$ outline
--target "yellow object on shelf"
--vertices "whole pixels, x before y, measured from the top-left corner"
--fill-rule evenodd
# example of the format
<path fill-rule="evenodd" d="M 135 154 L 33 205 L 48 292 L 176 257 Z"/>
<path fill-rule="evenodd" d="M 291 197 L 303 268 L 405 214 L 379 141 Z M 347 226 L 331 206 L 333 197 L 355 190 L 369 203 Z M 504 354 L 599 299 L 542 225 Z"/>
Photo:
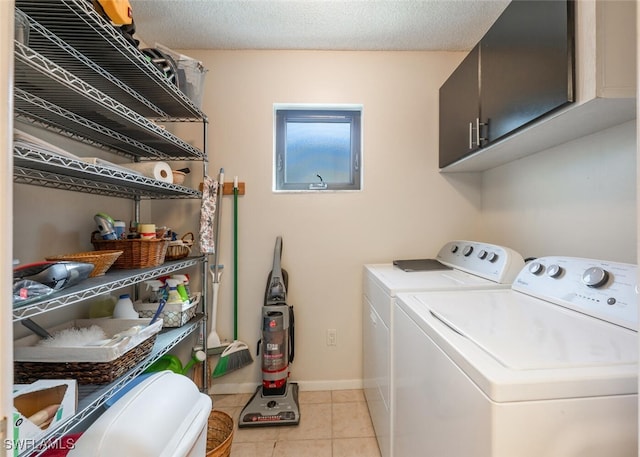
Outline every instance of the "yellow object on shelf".
<path fill-rule="evenodd" d="M 110 20 L 116 25 L 127 25 L 132 24 L 133 19 L 131 6 L 129 0 L 95 0 L 99 5 Z"/>

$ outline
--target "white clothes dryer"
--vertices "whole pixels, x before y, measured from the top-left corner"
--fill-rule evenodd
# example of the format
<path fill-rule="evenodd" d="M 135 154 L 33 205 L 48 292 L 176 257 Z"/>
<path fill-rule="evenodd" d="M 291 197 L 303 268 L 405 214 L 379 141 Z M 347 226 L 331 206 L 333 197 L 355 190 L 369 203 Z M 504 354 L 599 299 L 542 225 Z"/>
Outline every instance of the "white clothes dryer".
<path fill-rule="evenodd" d="M 394 314 L 394 457 L 428 456 L 433 457 L 636 457 L 638 450 L 638 340 L 637 265 L 566 257 L 544 257 L 524 267 L 509 290 L 458 291 L 398 294 Z"/>
<path fill-rule="evenodd" d="M 391 358 L 393 320 L 392 311 L 395 298 L 399 291 L 428 291 L 508 288 L 524 264 L 522 256 L 509 248 L 480 242 L 457 240 L 445 244 L 434 259 L 419 259 L 401 260 L 385 264 L 364 265 L 363 327 L 364 391 L 382 457 L 392 456 L 392 425 L 393 393 L 391 371 L 393 362 Z"/>

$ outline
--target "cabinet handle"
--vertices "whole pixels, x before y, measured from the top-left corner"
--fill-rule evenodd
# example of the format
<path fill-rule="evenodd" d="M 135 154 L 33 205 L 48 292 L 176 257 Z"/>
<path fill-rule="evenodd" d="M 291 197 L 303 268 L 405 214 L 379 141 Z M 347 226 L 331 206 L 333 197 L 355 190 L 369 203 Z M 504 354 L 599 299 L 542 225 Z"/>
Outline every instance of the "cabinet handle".
<path fill-rule="evenodd" d="M 485 126 L 489 124 L 480 122 L 479 118 L 476 118 L 475 123 L 475 127 L 473 126 L 473 122 L 469 122 L 469 149 L 473 149 L 474 145 L 481 146 L 483 141 L 486 141 L 487 139 L 481 136 L 480 132 L 481 130 L 481 126 Z M 473 133 L 474 129 L 476 134 L 476 140 L 474 143 L 473 137 Z"/>

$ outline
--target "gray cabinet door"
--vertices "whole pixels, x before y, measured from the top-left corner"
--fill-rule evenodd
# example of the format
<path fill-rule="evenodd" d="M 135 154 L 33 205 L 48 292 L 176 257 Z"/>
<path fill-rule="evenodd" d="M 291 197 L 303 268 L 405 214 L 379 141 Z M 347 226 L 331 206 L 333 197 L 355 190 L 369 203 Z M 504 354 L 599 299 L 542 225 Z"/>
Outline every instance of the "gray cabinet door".
<path fill-rule="evenodd" d="M 439 103 L 439 167 L 444 167 L 462 158 L 478 149 L 478 145 L 470 140 L 470 123 L 474 124 L 479 115 L 479 83 L 478 74 L 479 44 L 464 59 L 454 72 L 440 88 Z"/>
<path fill-rule="evenodd" d="M 480 59 L 481 90 L 480 101 L 480 118 L 487 126 L 484 131 L 489 143 L 493 142 L 548 113 L 573 101 L 573 2 L 564 0 L 548 0 L 542 1 L 514 0 L 507 8 L 481 40 Z"/>

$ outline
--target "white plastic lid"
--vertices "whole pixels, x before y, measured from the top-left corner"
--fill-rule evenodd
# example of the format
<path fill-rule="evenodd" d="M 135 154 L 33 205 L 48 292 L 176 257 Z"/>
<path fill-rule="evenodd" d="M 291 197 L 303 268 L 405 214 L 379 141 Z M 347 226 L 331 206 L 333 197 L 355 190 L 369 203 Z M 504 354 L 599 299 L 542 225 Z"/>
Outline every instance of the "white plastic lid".
<path fill-rule="evenodd" d="M 75 448 L 68 453 L 68 457 L 84 457 L 88 456 L 101 457 L 194 457 L 194 447 L 201 444 L 202 432 L 206 438 L 206 427 L 212 406 L 211 398 L 198 390 L 196 386 L 188 377 L 167 371 L 152 374 L 120 398 L 85 431 L 75 444 Z"/>

